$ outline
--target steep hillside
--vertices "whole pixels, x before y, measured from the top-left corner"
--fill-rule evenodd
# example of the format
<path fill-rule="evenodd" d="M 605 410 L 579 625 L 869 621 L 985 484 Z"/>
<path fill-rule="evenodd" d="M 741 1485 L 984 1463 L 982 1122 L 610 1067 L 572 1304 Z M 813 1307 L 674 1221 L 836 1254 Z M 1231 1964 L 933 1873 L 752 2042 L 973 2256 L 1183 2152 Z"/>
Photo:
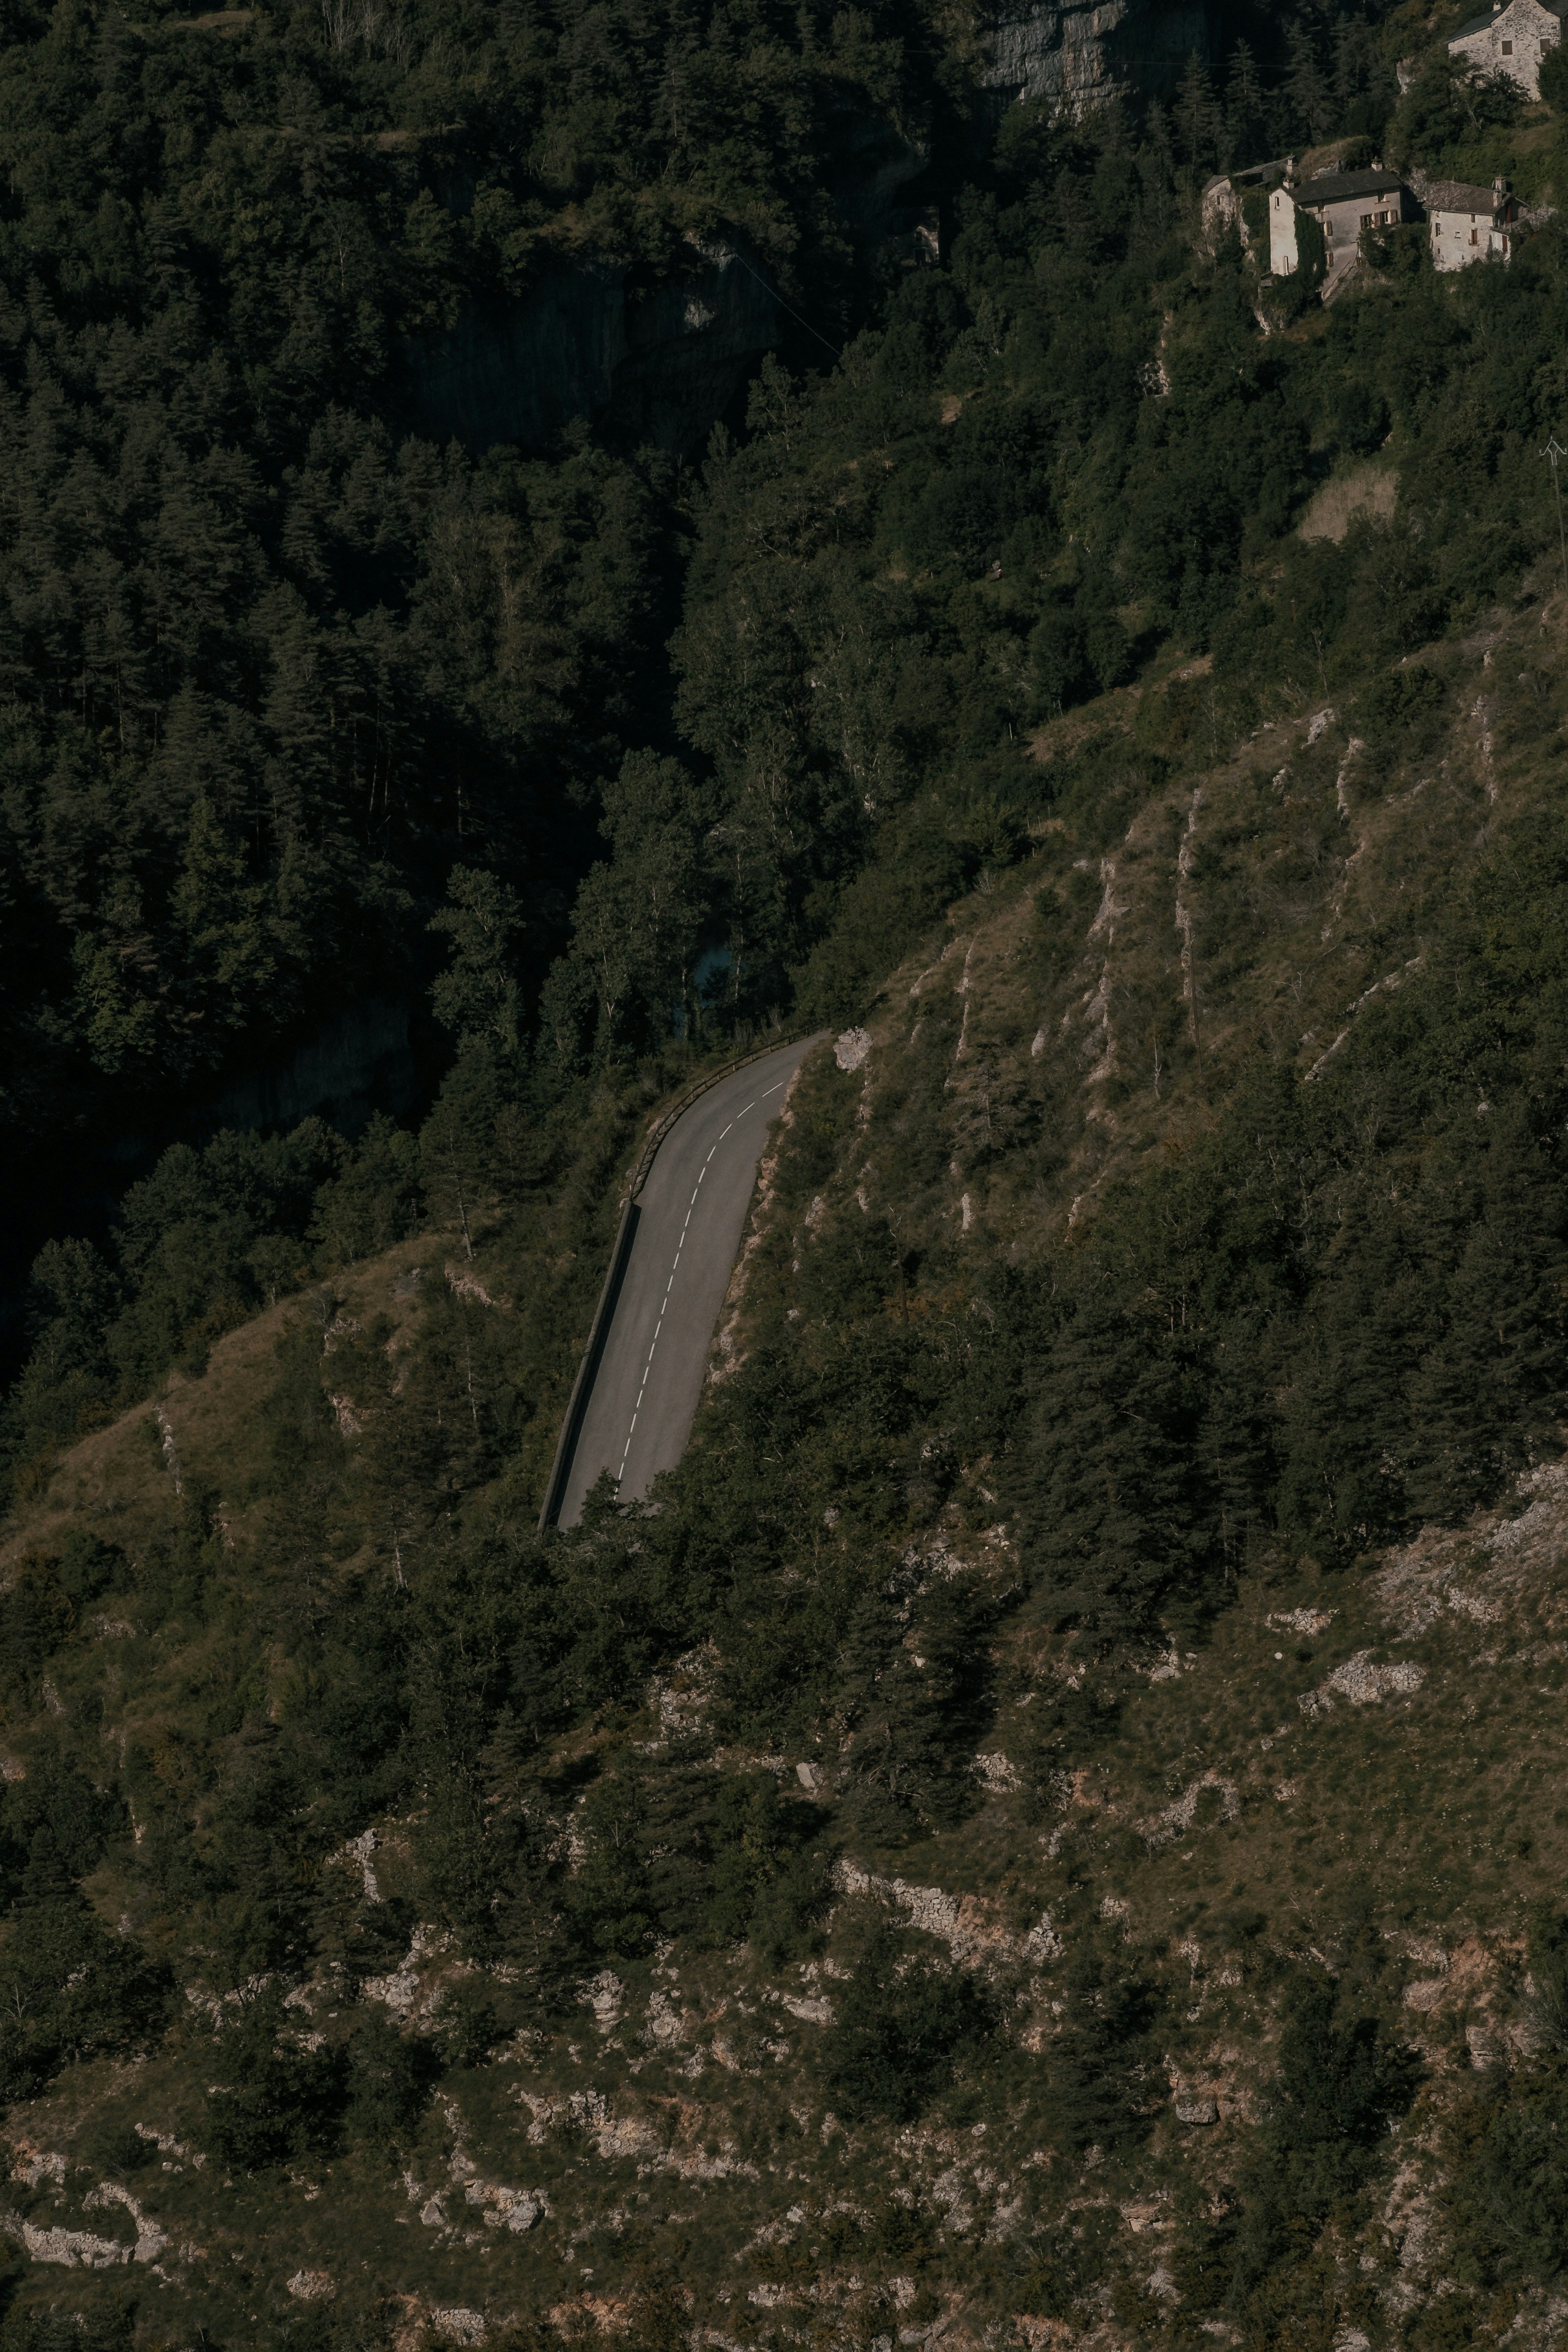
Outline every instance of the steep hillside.
<path fill-rule="evenodd" d="M 1559 2332 L 1564 1940 L 1558 1714 L 1563 1679 L 1561 1402 L 1562 608 L 1548 578 L 1332 704 L 1283 691 L 1253 736 L 1227 748 L 1207 665 L 1176 661 L 1033 738 L 1040 793 L 1029 855 L 964 898 L 856 1024 L 803 1068 L 766 1173 L 691 1454 L 649 1510 L 600 1507 L 572 1537 L 531 1534 L 547 1446 L 510 1450 L 505 1401 L 527 1363 L 568 1369 L 595 1260 L 528 1347 L 494 1337 L 547 1297 L 579 1163 L 426 1205 L 408 1237 L 229 1332 L 148 1402 L 69 1449 L 7 1533 L 5 1858 L 11 2335 L 49 2310 L 83 2313 L 89 2341 L 844 2344 L 1551 2343 Z M 605 1104 L 585 1168 L 631 1146 L 627 1101 Z"/>
<path fill-rule="evenodd" d="M 1175 107 L 1009 105 L 952 14 L 363 7 L 125 26 L 63 4 L 12 28 L 0 234 L 0 611 L 10 1130 L 47 1143 L 6 1163 L 41 1235 L 24 1300 L 27 1359 L 0 1412 L 0 2352 L 622 2345 L 631 2352 L 1249 2347 L 1266 2352 L 1561 2345 L 1568 2256 L 1568 1804 L 1559 1805 L 1568 1382 L 1568 565 L 1543 447 L 1563 424 L 1563 80 L 1538 108 L 1449 64 L 1453 9 L 1313 19 L 1182 76 Z M 537 1532 L 546 1472 L 640 1135 L 692 1077 L 785 1021 L 821 1029 L 768 1152 L 687 1456 L 643 1505 L 598 1488 L 577 1528 Z M 1309 146 L 1450 174 L 1516 169 L 1538 226 L 1510 263 L 1438 278 L 1418 231 L 1372 238 L 1332 307 L 1200 221 L 1209 166 Z M 392 1019 L 430 982 L 432 1106 L 419 1125 L 205 1132 L 204 1091 L 354 998 Z M 553 450 L 442 448 L 403 432 L 439 377 L 468 432 L 532 431 L 580 362 L 599 387 Z M 713 412 L 767 340 L 776 289 L 798 335 L 690 469 L 669 383 Z M 1001 20 L 1019 79 L 1061 92 L 1048 16 Z M 919 197 L 930 236 L 895 250 L 873 219 Z"/>
<path fill-rule="evenodd" d="M 1367 22 L 1326 12 L 1285 66 L 1280 28 L 1241 0 L 1209 17 L 1233 55 L 1222 106 L 1199 64 L 1176 148 L 1163 108 L 1137 110 L 1205 28 L 1186 2 L 1087 9 L 783 11 L 733 0 L 710 19 L 643 6 L 358 5 L 55 12 L 17 0 L 0 58 L 0 883 L 4 883 L 0 1365 L 15 1368 L 26 1267 L 58 1214 L 95 1233 L 163 1142 L 264 1111 L 276 1074 L 303 1112 L 372 1093 L 382 1051 L 399 1070 L 382 1104 L 406 1112 L 438 1075 L 439 1044 L 421 1034 L 418 1079 L 403 1049 L 434 965 L 424 926 L 461 873 L 477 866 L 523 897 L 524 1027 L 577 1064 L 664 1041 L 671 1003 L 730 1029 L 776 1012 L 843 881 L 872 851 L 862 798 L 809 793 L 810 841 L 768 799 L 737 829 L 732 778 L 707 772 L 724 730 L 725 676 L 694 680 L 682 718 L 666 649 L 682 604 L 699 457 L 717 420 L 744 435 L 747 380 L 775 346 L 809 386 L 910 288 L 925 288 L 973 360 L 996 344 L 996 305 L 956 317 L 944 253 L 975 236 L 976 211 L 1035 187 L 1042 231 L 1092 217 L 1096 252 L 1134 265 L 1113 336 L 1122 416 L 1158 325 L 1147 285 L 1186 262 L 1184 207 L 1218 144 L 1310 138 L 1329 85 L 1370 131 L 1396 103 L 1393 58 Z M 1105 99 L 1095 136 L 1052 131 L 1051 92 Z M 685 741 L 705 748 L 650 819 L 645 776 Z M 583 883 L 577 957 L 541 1018 L 538 996 Z M 899 730 L 934 776 L 946 755 L 916 697 Z M 966 730 L 994 752 L 1013 712 L 977 698 Z M 1040 675 L 1050 693 L 1080 691 L 1083 664 L 1071 641 Z M 1003 94 L 1024 89 L 1000 162 L 992 150 Z M 607 923 L 621 976 L 593 984 Z M 345 1002 L 374 1009 L 358 1039 L 344 1035 Z M 593 881 L 601 819 L 618 872 Z M 1085 614 L 1117 601 L 1095 572 Z M 919 534 L 948 533 L 940 493 Z"/>

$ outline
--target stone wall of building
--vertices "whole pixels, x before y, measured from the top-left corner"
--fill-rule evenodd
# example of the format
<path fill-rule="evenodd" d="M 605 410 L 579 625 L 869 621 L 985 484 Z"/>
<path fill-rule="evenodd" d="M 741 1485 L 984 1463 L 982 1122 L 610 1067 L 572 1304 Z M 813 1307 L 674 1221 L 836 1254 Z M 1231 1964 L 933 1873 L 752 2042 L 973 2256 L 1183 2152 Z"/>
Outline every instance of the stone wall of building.
<path fill-rule="evenodd" d="M 1494 10 L 1490 22 L 1463 32 L 1448 43 L 1450 55 L 1463 58 L 1479 71 L 1505 73 L 1530 99 L 1539 98 L 1539 72 L 1542 55 L 1562 38 L 1562 22 L 1556 14 L 1533 0 L 1510 0 L 1510 5 Z"/>

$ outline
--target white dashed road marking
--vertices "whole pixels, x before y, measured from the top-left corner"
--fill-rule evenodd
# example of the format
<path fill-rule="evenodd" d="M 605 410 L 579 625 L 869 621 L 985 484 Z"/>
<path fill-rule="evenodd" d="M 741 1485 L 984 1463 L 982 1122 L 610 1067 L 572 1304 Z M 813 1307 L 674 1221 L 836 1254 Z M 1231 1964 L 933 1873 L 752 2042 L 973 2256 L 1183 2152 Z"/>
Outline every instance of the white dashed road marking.
<path fill-rule="evenodd" d="M 694 1209 L 707 1169 L 721 1141 L 735 1123 L 733 1119 L 711 1147 L 691 1196 L 644 1369 L 629 1429 L 617 1479 L 623 1478 L 632 1442 L 667 1307 Z"/>
<path fill-rule="evenodd" d="M 718 1145 L 758 1103 L 782 1090 L 789 1081 L 784 1080 L 767 1089 L 762 1097 L 756 1097 L 737 1113 L 710 1149 L 691 1196 L 643 1371 L 616 1480 L 623 1477 L 633 1435 L 674 1284 L 701 1185 Z"/>

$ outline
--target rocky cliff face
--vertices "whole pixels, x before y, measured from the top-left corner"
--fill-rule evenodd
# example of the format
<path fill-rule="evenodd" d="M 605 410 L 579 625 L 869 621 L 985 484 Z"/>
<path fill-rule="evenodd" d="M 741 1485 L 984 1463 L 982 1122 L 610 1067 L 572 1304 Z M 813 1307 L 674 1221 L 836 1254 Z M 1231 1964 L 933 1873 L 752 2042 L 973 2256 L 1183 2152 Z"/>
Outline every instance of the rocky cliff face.
<path fill-rule="evenodd" d="M 780 336 L 780 305 L 760 260 L 734 241 L 692 248 L 685 269 L 649 292 L 632 288 L 622 264 L 559 264 L 515 306 L 473 310 L 448 332 L 408 346 L 413 412 L 419 430 L 441 441 L 455 437 L 476 452 L 502 441 L 543 449 L 569 420 L 579 415 L 678 455 L 695 457 L 751 369 Z M 1013 100 L 1047 99 L 1076 116 L 1110 94 L 1169 90 L 1188 55 L 1210 47 L 1206 0 L 1056 0 L 1029 6 L 1007 0 L 977 21 L 979 83 L 998 111 Z M 932 160 L 877 117 L 849 113 L 839 126 L 832 203 L 841 228 L 859 253 L 881 252 L 916 265 L 937 257 L 937 216 L 912 187 Z"/>
<path fill-rule="evenodd" d="M 510 310 L 473 310 L 450 331 L 410 350 L 419 428 L 437 439 L 457 438 L 476 451 L 504 441 L 541 448 L 575 415 L 612 424 L 633 438 L 685 456 L 695 456 L 750 368 L 779 337 L 779 303 L 758 266 L 733 246 L 694 248 L 690 268 L 648 293 L 629 288 L 624 265 L 561 266 Z"/>
<path fill-rule="evenodd" d="M 1207 55 L 1209 46 L 1208 11 L 1202 0 L 1088 0 L 1088 5 L 1051 5 L 1000 6 L 983 27 L 989 60 L 980 70 L 981 84 L 999 100 L 1051 99 L 1065 112 L 1077 117 L 1113 93 L 1165 93 L 1173 87 L 1189 54 Z"/>

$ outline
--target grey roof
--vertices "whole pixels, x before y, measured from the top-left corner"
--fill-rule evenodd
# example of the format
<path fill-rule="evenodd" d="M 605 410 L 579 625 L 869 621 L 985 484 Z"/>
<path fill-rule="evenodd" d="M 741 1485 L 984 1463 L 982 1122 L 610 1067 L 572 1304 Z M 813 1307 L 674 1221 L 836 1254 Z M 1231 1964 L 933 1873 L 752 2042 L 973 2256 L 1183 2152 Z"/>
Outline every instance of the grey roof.
<path fill-rule="evenodd" d="M 1379 170 L 1325 174 L 1300 184 L 1292 192 L 1296 205 L 1312 207 L 1336 203 L 1362 196 L 1379 195 L 1396 192 L 1403 184 L 1399 173 Z"/>
<path fill-rule="evenodd" d="M 1444 181 L 1431 181 L 1427 184 L 1423 200 L 1428 211 L 1459 212 L 1479 215 L 1490 219 L 1500 208 L 1499 199 L 1491 187 Z M 1501 199 L 1503 205 L 1510 201 L 1509 192 L 1505 191 Z"/>
<path fill-rule="evenodd" d="M 1490 8 L 1467 20 L 1448 37 L 1449 49 L 1458 41 L 1470 37 L 1489 27 L 1508 13 L 1508 5 L 1499 8 Z M 1550 14 L 1562 17 L 1563 5 L 1559 4 L 1559 0 L 1538 0 L 1538 4 Z"/>

